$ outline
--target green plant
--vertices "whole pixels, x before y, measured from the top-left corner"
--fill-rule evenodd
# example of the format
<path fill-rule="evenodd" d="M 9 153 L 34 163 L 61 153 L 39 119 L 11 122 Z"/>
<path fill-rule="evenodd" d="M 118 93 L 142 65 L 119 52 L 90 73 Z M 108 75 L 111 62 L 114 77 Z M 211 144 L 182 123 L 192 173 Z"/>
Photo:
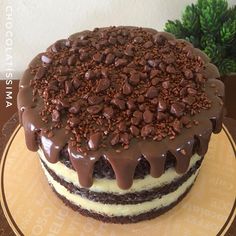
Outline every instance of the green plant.
<path fill-rule="evenodd" d="M 165 25 L 165 31 L 172 33 L 178 38 L 182 38 L 191 42 L 194 46 L 199 48 L 205 52 L 210 58 L 212 62 L 217 65 L 222 75 L 228 74 L 232 72 L 236 72 L 236 6 L 229 8 L 226 0 L 198 0 L 196 4 L 192 4 L 186 7 L 182 15 L 182 21 L 178 20 L 172 21 L 169 20 Z"/>

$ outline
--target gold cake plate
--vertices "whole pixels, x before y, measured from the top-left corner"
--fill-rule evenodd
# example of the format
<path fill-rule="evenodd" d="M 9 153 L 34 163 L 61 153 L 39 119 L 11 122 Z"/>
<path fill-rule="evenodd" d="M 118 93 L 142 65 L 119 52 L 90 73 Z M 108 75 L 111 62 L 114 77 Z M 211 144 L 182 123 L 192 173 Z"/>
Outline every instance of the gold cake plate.
<path fill-rule="evenodd" d="M 82 216 L 78 213 L 65 206 L 57 197 L 48 184 L 40 165 L 37 154 L 27 150 L 24 140 L 24 131 L 19 125 L 12 135 L 6 147 L 2 158 L 1 167 L 1 204 L 6 217 L 11 227 L 17 235 L 36 236 L 41 235 L 86 236 L 90 235 L 99 236 L 120 236 L 124 235 L 131 236 L 155 235 L 170 236 L 182 235 L 180 236 L 224 235 L 231 224 L 236 214 L 235 208 L 236 204 L 236 172 L 235 145 L 225 126 L 220 134 L 212 136 L 209 146 L 208 152 L 204 160 L 198 177 L 190 193 L 175 207 L 169 211 L 155 219 L 134 224 L 120 225 L 103 223 L 87 217 Z"/>

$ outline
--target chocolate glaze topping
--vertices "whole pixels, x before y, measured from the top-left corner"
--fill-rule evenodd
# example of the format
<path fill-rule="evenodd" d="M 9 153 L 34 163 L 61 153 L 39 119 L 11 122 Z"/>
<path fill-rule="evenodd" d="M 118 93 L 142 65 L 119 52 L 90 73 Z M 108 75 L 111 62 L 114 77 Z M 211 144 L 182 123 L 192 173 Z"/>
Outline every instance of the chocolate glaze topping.
<path fill-rule="evenodd" d="M 110 163 L 117 179 L 118 186 L 123 189 L 131 188 L 135 169 L 142 157 L 150 163 L 150 175 L 157 178 L 163 173 L 167 155 L 174 156 L 176 173 L 184 173 L 188 168 L 191 156 L 196 153 L 202 156 L 206 153 L 211 133 L 219 133 L 222 125 L 224 88 L 223 84 L 217 79 L 219 72 L 206 55 L 186 41 L 175 39 L 173 35 L 151 29 L 131 27 L 110 27 L 81 32 L 71 36 L 66 40 L 60 40 L 48 48 L 46 52 L 35 57 L 21 79 L 18 97 L 18 106 L 20 121 L 24 128 L 27 147 L 33 151 L 37 151 L 40 145 L 48 161 L 55 164 L 59 159 L 61 151 L 66 148 L 72 165 L 77 172 L 80 184 L 84 187 L 90 187 L 92 183 L 94 165 L 102 156 Z"/>

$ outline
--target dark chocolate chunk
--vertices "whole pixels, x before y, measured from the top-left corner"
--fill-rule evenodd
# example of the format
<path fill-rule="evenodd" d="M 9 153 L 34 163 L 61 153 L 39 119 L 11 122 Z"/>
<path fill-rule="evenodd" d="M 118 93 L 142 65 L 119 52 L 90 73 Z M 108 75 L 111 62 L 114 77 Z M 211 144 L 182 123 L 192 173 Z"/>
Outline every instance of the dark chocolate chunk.
<path fill-rule="evenodd" d="M 125 83 L 123 86 L 122 90 L 124 95 L 128 95 L 132 93 L 133 89 L 131 85 L 129 83 Z"/>
<path fill-rule="evenodd" d="M 102 134 L 99 132 L 91 134 L 88 142 L 88 145 L 91 150 L 97 150 L 102 139 Z"/>
<path fill-rule="evenodd" d="M 99 80 L 95 90 L 96 93 L 98 93 L 107 89 L 110 87 L 110 80 L 106 78 L 102 79 Z"/>
<path fill-rule="evenodd" d="M 151 98 L 157 97 L 158 93 L 157 89 L 153 86 L 152 86 L 149 88 L 148 89 L 145 95 L 146 97 Z"/>
<path fill-rule="evenodd" d="M 60 121 L 60 115 L 59 111 L 58 111 L 54 109 L 52 112 L 52 120 L 53 122 L 57 122 Z"/>
<path fill-rule="evenodd" d="M 89 106 L 87 109 L 87 111 L 91 114 L 96 114 L 100 112 L 103 108 L 103 105 L 100 104 L 98 105 Z"/>
<path fill-rule="evenodd" d="M 124 110 L 125 108 L 125 101 L 118 98 L 115 98 L 111 100 L 111 103 L 117 106 L 119 109 Z"/>
<path fill-rule="evenodd" d="M 106 56 L 105 62 L 108 66 L 109 65 L 113 63 L 115 58 L 115 55 L 110 53 Z"/>
<path fill-rule="evenodd" d="M 88 99 L 88 103 L 91 105 L 95 105 L 99 104 L 103 101 L 103 97 L 95 95 L 91 95 L 93 96 L 89 96 Z"/>
<path fill-rule="evenodd" d="M 113 117 L 114 113 L 114 111 L 112 107 L 105 107 L 103 111 L 103 115 L 108 119 L 111 119 Z"/>
<path fill-rule="evenodd" d="M 143 119 L 145 123 L 151 123 L 153 120 L 153 114 L 150 110 L 146 110 L 143 114 Z"/>
<path fill-rule="evenodd" d="M 137 137 L 139 135 L 140 131 L 136 126 L 132 125 L 130 127 L 130 131 L 133 136 Z"/>
<path fill-rule="evenodd" d="M 154 130 L 154 127 L 152 125 L 148 124 L 149 125 L 145 125 L 143 128 L 142 126 L 141 133 L 142 138 L 143 137 L 148 137 L 146 136 L 151 135 Z"/>
<path fill-rule="evenodd" d="M 181 117 L 183 114 L 185 107 L 184 103 L 178 102 L 176 102 L 172 104 L 171 107 L 170 112 L 176 116 L 177 117 Z"/>

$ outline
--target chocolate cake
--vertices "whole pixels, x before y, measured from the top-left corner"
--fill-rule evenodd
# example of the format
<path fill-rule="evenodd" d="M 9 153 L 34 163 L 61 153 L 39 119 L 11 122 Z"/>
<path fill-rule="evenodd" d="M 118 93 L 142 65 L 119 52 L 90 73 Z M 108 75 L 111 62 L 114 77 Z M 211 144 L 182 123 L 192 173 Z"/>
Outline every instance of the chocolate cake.
<path fill-rule="evenodd" d="M 66 39 L 57 41 L 44 52 L 36 56 L 29 65 L 20 82 L 18 101 L 19 117 L 25 132 L 25 139 L 28 149 L 39 153 L 41 165 L 48 181 L 55 193 L 64 203 L 82 214 L 105 222 L 120 223 L 130 223 L 153 218 L 163 213 L 177 204 L 188 192 L 194 183 L 207 150 L 211 134 L 220 132 L 222 125 L 224 88 L 222 83 L 218 80 L 219 72 L 206 55 L 187 41 L 175 39 L 173 35 L 152 29 L 136 27 L 107 27 L 77 33 Z"/>

